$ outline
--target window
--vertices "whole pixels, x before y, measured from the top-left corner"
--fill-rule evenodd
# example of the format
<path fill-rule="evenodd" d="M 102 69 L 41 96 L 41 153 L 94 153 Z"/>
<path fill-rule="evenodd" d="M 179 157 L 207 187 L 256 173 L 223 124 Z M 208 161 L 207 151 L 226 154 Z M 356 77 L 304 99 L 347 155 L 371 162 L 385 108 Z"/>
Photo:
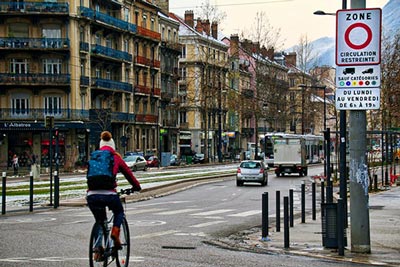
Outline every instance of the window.
<path fill-rule="evenodd" d="M 51 24 L 47 25 L 44 25 L 43 29 L 42 30 L 42 36 L 45 38 L 61 38 L 61 31 L 60 26 Z"/>
<path fill-rule="evenodd" d="M 28 24 L 22 23 L 14 23 L 9 25 L 9 36 L 12 37 L 17 37 L 28 38 L 29 36 L 29 28 Z"/>
<path fill-rule="evenodd" d="M 96 68 L 95 71 L 95 77 L 97 78 L 101 78 L 101 69 L 100 68 Z"/>
<path fill-rule="evenodd" d="M 28 73 L 28 69 L 29 65 L 28 63 L 28 59 L 11 59 L 10 64 L 10 71 L 11 73 L 20 74 L 24 74 Z"/>
<path fill-rule="evenodd" d="M 187 116 L 186 111 L 181 111 L 179 114 L 179 119 L 180 123 L 185 123 L 187 120 Z"/>
<path fill-rule="evenodd" d="M 53 96 L 48 96 L 44 97 L 44 114 L 49 115 L 56 115 L 60 116 L 62 113 L 62 98 L 61 96 L 51 95 Z"/>
<path fill-rule="evenodd" d="M 129 41 L 130 40 L 126 39 L 124 41 L 124 50 L 125 52 L 129 52 Z"/>
<path fill-rule="evenodd" d="M 187 72 L 185 67 L 181 68 L 181 77 L 182 79 L 186 79 L 186 74 Z"/>
<path fill-rule="evenodd" d="M 124 8 L 124 17 L 125 21 L 130 22 L 130 16 L 129 9 L 128 8 Z"/>
<path fill-rule="evenodd" d="M 43 73 L 48 74 L 61 74 L 61 67 L 62 63 L 61 59 L 43 59 Z"/>
<path fill-rule="evenodd" d="M 29 105 L 30 107 L 29 95 L 25 94 L 16 94 L 12 96 L 11 101 L 11 116 L 19 116 L 23 117 L 29 115 Z"/>
<path fill-rule="evenodd" d="M 95 37 L 95 44 L 100 45 L 101 45 L 101 35 L 100 34 L 96 34 Z"/>
<path fill-rule="evenodd" d="M 112 41 L 114 41 L 110 38 L 106 38 L 106 42 L 105 40 L 106 46 L 108 48 L 113 48 Z"/>
<path fill-rule="evenodd" d="M 182 45 L 181 58 L 186 58 L 186 45 Z"/>

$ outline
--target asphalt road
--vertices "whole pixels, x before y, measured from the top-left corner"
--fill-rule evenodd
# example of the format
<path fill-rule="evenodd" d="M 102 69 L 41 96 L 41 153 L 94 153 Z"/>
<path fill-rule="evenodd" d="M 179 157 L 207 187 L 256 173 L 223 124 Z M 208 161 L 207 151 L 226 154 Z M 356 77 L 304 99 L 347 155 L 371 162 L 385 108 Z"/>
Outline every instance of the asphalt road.
<path fill-rule="evenodd" d="M 177 193 L 142 201 L 127 204 L 126 213 L 132 236 L 131 266 L 149 266 L 153 267 L 164 266 L 285 266 L 351 266 L 347 263 L 325 262 L 321 263 L 321 259 L 273 254 L 256 254 L 225 249 L 209 245 L 208 241 L 261 224 L 261 197 L 264 192 L 270 192 L 270 216 L 274 216 L 275 201 L 272 197 L 278 189 L 282 196 L 287 195 L 289 188 L 294 188 L 295 210 L 300 209 L 300 185 L 302 180 L 310 181 L 309 177 L 301 178 L 297 176 L 276 178 L 274 174 L 270 176 L 269 186 L 265 187 L 250 184 L 237 188 L 235 181 L 231 179 L 214 183 L 202 184 Z M 0 218 L 0 266 L 88 266 L 88 243 L 93 218 L 87 207 L 73 208 L 61 207 L 56 210 L 48 210 L 31 214 L 19 214 Z M 309 170 L 310 175 L 322 173 L 322 166 Z M 308 189 L 307 198 L 311 198 Z"/>

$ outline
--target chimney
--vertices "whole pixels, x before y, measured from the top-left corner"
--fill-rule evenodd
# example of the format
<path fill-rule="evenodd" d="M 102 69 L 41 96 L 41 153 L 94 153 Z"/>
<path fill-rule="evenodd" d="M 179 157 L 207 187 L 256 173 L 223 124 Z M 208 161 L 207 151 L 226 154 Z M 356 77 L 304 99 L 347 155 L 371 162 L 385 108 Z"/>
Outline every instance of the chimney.
<path fill-rule="evenodd" d="M 205 21 L 204 19 L 202 23 L 204 31 L 209 37 L 210 35 L 210 22 L 207 18 Z"/>
<path fill-rule="evenodd" d="M 230 52 L 232 57 L 238 58 L 239 56 L 239 36 L 236 34 L 232 34 L 230 37 Z"/>
<path fill-rule="evenodd" d="M 285 55 L 286 65 L 288 65 L 297 66 L 296 61 L 297 63 L 297 56 L 296 52 L 290 52 Z"/>
<path fill-rule="evenodd" d="M 200 18 L 198 18 L 197 21 L 196 25 L 195 30 L 201 34 L 203 34 L 203 26 Z"/>
<path fill-rule="evenodd" d="M 212 36 L 213 38 L 218 39 L 218 22 L 214 22 L 216 21 L 212 22 L 211 28 Z"/>
<path fill-rule="evenodd" d="M 187 10 L 186 12 L 185 10 L 184 20 L 186 24 L 193 28 L 194 26 L 194 15 L 193 10 Z"/>

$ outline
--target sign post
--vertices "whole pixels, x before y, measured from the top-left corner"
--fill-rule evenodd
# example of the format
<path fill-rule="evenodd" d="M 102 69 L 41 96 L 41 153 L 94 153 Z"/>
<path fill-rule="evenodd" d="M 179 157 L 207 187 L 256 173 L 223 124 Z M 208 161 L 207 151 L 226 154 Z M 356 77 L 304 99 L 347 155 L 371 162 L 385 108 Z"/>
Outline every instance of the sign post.
<path fill-rule="evenodd" d="M 365 9 L 365 0 L 351 0 L 352 9 L 338 11 L 336 16 L 337 20 L 336 43 L 336 64 L 338 65 L 336 73 L 336 109 L 341 110 L 350 110 L 349 123 L 350 180 L 351 252 L 371 253 L 370 242 L 369 209 L 368 198 L 369 181 L 367 165 L 365 161 L 366 145 L 366 109 L 380 109 L 380 71 L 381 49 L 381 9 L 376 8 L 370 9 Z"/>

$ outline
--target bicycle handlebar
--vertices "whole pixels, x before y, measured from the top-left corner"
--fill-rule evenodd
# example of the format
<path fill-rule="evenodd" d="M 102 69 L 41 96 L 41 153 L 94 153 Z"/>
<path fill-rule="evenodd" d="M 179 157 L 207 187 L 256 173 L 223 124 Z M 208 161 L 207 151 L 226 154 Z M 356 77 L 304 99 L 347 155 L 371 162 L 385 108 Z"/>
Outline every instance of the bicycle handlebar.
<path fill-rule="evenodd" d="M 129 195 L 135 192 L 137 192 L 131 188 L 126 188 L 128 189 L 120 189 L 120 192 L 118 192 L 118 195 L 122 195 L 124 194 Z"/>

